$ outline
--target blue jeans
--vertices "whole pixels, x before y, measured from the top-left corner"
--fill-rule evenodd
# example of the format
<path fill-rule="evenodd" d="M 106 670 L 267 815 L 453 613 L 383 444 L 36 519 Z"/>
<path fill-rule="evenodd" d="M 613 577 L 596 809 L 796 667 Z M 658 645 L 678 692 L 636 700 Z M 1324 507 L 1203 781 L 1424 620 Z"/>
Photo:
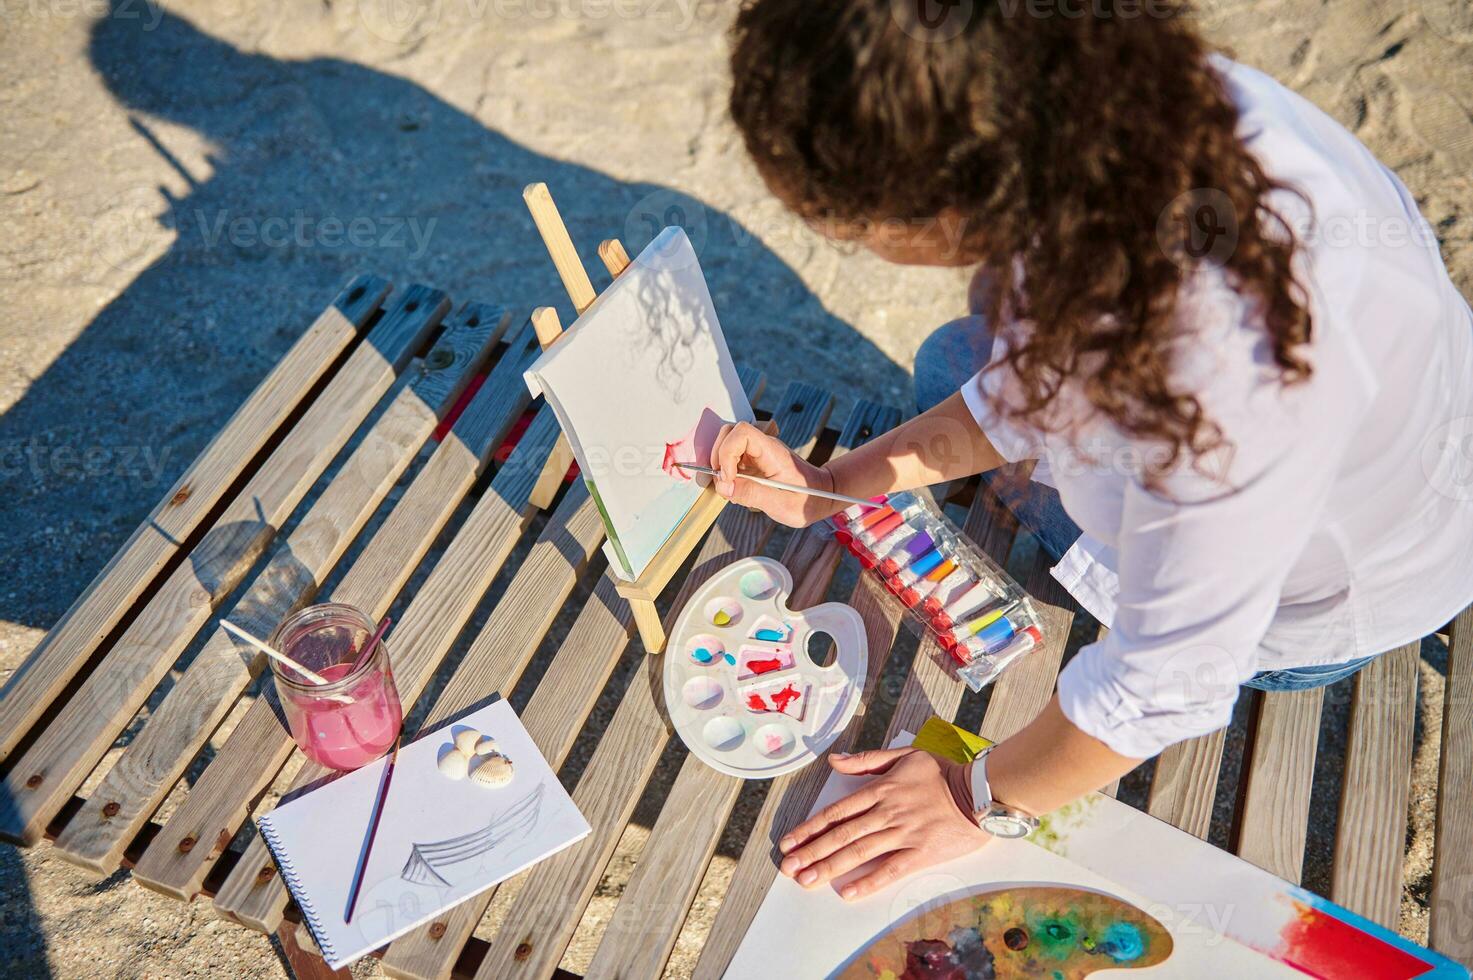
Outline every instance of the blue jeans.
<path fill-rule="evenodd" d="M 993 337 L 984 317 L 974 314 L 944 324 L 923 342 L 915 358 L 914 375 L 917 411 L 924 412 L 956 393 L 991 357 Z M 1081 536 L 1082 531 L 1064 510 L 1057 489 L 1030 481 L 1023 481 L 1006 467 L 981 474 L 982 481 L 993 488 L 1024 529 L 1028 530 L 1046 553 L 1057 562 Z M 1243 684 L 1264 691 L 1300 690 L 1328 685 L 1353 674 L 1375 658 L 1369 657 L 1347 662 L 1260 672 Z"/>

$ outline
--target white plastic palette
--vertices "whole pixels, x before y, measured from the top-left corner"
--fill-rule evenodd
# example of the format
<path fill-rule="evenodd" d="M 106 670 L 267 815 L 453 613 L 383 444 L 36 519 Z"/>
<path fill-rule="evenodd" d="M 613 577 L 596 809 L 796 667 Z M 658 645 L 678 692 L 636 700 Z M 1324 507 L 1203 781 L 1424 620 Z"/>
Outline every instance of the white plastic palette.
<path fill-rule="evenodd" d="M 674 727 L 691 751 L 718 771 L 744 778 L 770 778 L 802 767 L 821 755 L 843 730 L 857 708 L 866 675 L 867 641 L 860 614 L 847 605 L 831 601 L 796 613 L 785 606 L 794 582 L 783 564 L 768 558 L 752 558 L 732 564 L 696 592 L 675 624 L 665 656 L 664 697 Z M 818 666 L 806 652 L 807 641 L 814 632 L 829 634 L 838 653 L 829 667 Z"/>

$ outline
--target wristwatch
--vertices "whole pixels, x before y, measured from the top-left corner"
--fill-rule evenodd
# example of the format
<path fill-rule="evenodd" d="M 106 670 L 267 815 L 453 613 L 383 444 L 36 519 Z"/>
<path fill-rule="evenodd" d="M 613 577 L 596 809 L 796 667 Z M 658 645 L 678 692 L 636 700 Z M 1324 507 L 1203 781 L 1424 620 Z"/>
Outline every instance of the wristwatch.
<path fill-rule="evenodd" d="M 1038 828 L 1040 822 L 1037 818 L 1023 811 L 994 800 L 986 777 L 986 759 L 991 750 L 990 746 L 980 753 L 972 762 L 970 780 L 974 809 L 973 818 L 981 829 L 999 838 L 1024 838 Z"/>

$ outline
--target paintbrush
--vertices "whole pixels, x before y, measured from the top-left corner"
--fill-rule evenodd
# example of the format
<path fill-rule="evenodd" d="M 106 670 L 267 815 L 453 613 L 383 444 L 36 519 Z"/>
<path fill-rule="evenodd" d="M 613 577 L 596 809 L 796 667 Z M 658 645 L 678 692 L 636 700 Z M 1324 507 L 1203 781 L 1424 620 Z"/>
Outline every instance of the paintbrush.
<path fill-rule="evenodd" d="M 375 801 L 364 847 L 357 866 L 345 914 L 345 924 L 351 921 L 378 829 L 392 778 L 402 737 L 402 732 L 396 739 L 388 758 Z"/>
<path fill-rule="evenodd" d="M 384 635 L 391 622 L 390 617 L 385 616 L 381 621 L 369 642 L 360 650 L 349 671 L 350 675 L 357 671 L 362 664 L 370 657 L 375 647 L 381 642 Z"/>
<path fill-rule="evenodd" d="M 266 643 L 227 620 L 221 619 L 219 625 L 234 635 L 313 683 L 319 685 L 326 685 L 332 682 L 270 646 Z"/>
<path fill-rule="evenodd" d="M 883 505 L 873 500 L 865 499 L 820 489 L 790 484 L 751 474 L 737 473 L 737 478 L 743 479 L 776 489 L 825 498 L 873 509 Z M 671 464 L 683 470 L 715 477 L 720 476 L 719 472 L 709 467 L 686 463 L 677 463 Z"/>

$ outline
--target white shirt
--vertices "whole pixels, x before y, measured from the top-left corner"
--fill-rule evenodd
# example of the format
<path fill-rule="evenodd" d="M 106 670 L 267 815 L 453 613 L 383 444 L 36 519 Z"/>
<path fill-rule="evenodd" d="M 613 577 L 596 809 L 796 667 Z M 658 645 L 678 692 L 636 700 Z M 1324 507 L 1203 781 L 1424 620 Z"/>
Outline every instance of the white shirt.
<path fill-rule="evenodd" d="M 1185 466 L 1168 474 L 1162 494 L 1145 490 L 1135 458 L 1142 446 L 1087 409 L 1068 433 L 1046 433 L 996 417 L 986 396 L 1008 397 L 1006 369 L 980 373 L 963 390 L 969 406 L 998 451 L 1011 461 L 1038 458 L 1035 478 L 1053 483 L 1084 536 L 1052 572 L 1071 594 L 1112 631 L 1084 649 L 1060 672 L 1060 707 L 1073 723 L 1126 757 L 1150 757 L 1175 742 L 1226 726 L 1241 683 L 1258 671 L 1347 661 L 1392 649 L 1441 627 L 1473 599 L 1473 315 L 1447 276 L 1432 235 L 1403 184 L 1333 119 L 1264 74 L 1219 58 L 1216 63 L 1241 114 L 1240 133 L 1269 175 L 1303 192 L 1314 210 L 1312 224 L 1298 198 L 1276 194 L 1272 204 L 1295 223 L 1303 257 L 1298 276 L 1309 291 L 1314 340 L 1303 350 L 1314 375 L 1298 385 L 1282 386 L 1264 331 L 1214 266 L 1201 266 L 1178 306 L 1184 342 L 1175 356 L 1179 383 L 1193 391 L 1235 451 L 1206 461 L 1219 481 Z M 1060 410 L 1080 409 L 1078 393 L 1065 391 Z"/>

